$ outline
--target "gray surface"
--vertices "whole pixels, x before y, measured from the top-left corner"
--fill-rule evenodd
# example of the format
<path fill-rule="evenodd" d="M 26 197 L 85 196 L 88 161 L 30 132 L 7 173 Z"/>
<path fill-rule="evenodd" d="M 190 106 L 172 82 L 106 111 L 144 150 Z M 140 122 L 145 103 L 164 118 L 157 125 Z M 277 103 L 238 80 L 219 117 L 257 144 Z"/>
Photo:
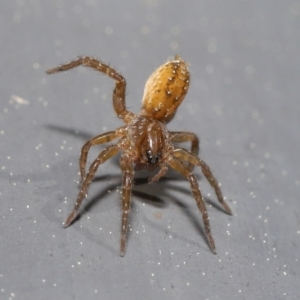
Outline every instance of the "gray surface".
<path fill-rule="evenodd" d="M 300 268 L 299 264 L 300 228 L 299 197 L 300 185 L 299 138 L 300 90 L 299 33 L 300 1 L 240 1 L 236 0 L 196 1 L 187 5 L 182 1 L 37 1 L 2 1 L 0 7 L 1 87 L 0 130 L 1 207 L 0 220 L 0 299 L 299 299 Z M 187 183 L 174 173 L 168 173 L 167 179 L 155 185 L 140 184 L 135 187 L 127 252 L 124 258 L 119 257 L 120 223 L 120 171 L 115 159 L 102 166 L 81 211 L 81 218 L 65 231 L 61 225 L 72 208 L 78 192 L 78 159 L 81 146 L 91 136 L 116 128 L 122 123 L 114 116 L 111 100 L 113 81 L 90 70 L 80 69 L 47 77 L 45 70 L 83 54 L 92 55 L 110 63 L 126 76 L 128 83 L 127 105 L 135 112 L 139 111 L 144 82 L 154 69 L 177 52 L 189 62 L 192 75 L 190 91 L 169 128 L 173 130 L 194 130 L 201 138 L 201 156 L 212 168 L 234 213 L 232 217 L 224 214 L 217 203 L 216 197 L 199 170 L 196 171 L 203 192 L 209 203 L 208 208 L 213 234 L 217 247 L 217 256 L 211 253 L 202 234 L 202 222 Z M 98 147 L 92 152 L 92 156 L 100 152 Z"/>

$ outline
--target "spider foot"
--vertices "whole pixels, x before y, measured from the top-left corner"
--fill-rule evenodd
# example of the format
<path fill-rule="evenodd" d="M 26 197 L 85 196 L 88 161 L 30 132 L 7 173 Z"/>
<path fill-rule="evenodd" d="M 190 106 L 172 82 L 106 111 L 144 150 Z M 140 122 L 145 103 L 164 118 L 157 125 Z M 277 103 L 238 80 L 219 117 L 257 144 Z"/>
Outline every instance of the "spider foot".
<path fill-rule="evenodd" d="M 77 211 L 73 210 L 69 216 L 68 217 L 66 221 L 63 226 L 65 228 L 66 228 L 71 225 L 71 224 L 75 219 L 77 215 Z"/>
<path fill-rule="evenodd" d="M 222 205 L 224 209 L 227 214 L 232 215 L 232 212 L 230 208 L 227 203 L 223 200 Z"/>
<path fill-rule="evenodd" d="M 210 248 L 214 255 L 215 253 L 216 255 L 216 250 L 214 241 L 212 236 L 210 232 L 205 234 L 207 235 L 207 238 L 209 245 Z"/>
<path fill-rule="evenodd" d="M 122 258 L 125 254 L 126 248 L 126 236 L 123 236 L 122 234 L 121 241 L 121 247 L 120 254 Z"/>

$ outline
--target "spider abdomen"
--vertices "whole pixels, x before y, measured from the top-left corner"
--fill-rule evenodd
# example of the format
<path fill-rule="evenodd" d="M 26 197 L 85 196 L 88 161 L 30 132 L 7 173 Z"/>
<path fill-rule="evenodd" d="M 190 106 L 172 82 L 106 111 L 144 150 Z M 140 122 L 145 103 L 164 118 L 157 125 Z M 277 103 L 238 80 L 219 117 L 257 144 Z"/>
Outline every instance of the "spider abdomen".
<path fill-rule="evenodd" d="M 172 117 L 183 100 L 188 90 L 190 75 L 188 68 L 187 63 L 178 56 L 177 56 L 172 60 L 167 62 L 154 71 L 145 84 L 143 100 L 142 114 L 150 114 L 154 119 L 168 122 Z"/>

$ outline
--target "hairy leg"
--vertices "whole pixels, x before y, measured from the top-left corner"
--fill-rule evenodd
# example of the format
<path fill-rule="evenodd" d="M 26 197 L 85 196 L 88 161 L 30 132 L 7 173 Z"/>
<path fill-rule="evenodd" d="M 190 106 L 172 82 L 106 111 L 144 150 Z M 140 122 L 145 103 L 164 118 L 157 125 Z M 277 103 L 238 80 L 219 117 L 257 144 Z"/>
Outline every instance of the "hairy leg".
<path fill-rule="evenodd" d="M 103 63 L 97 59 L 87 56 L 83 56 L 76 59 L 70 62 L 54 68 L 48 70 L 46 74 L 52 74 L 61 71 L 65 71 L 77 67 L 81 65 L 89 67 L 107 75 L 116 81 L 116 85 L 113 94 L 113 105 L 116 112 L 119 118 L 124 119 L 125 122 L 132 117 L 132 113 L 126 110 L 125 96 L 126 90 L 126 83 L 125 78 L 114 69 L 108 65 Z"/>
<path fill-rule="evenodd" d="M 126 246 L 126 240 L 128 224 L 129 215 L 131 199 L 131 192 L 133 184 L 134 171 L 133 168 L 131 159 L 125 154 L 121 156 L 120 164 L 122 171 L 122 218 L 121 237 L 121 241 L 120 252 L 121 256 L 125 256 Z"/>
<path fill-rule="evenodd" d="M 209 246 L 213 253 L 216 253 L 214 241 L 211 233 L 208 215 L 204 201 L 196 178 L 187 165 L 182 162 L 180 158 L 175 157 L 171 157 L 168 162 L 168 163 L 172 168 L 180 173 L 189 181 L 192 191 L 193 194 L 197 204 L 198 208 L 202 215 L 204 226 L 205 231 L 209 245 Z"/>
<path fill-rule="evenodd" d="M 85 170 L 88 153 L 91 146 L 97 145 L 101 144 L 106 143 L 116 138 L 117 138 L 116 132 L 115 131 L 111 131 L 99 135 L 93 138 L 86 142 L 82 148 L 81 152 L 80 161 L 79 159 L 80 171 L 82 180 L 84 180 L 84 179 L 86 175 Z"/>
<path fill-rule="evenodd" d="M 190 164 L 196 165 L 201 167 L 203 173 L 209 182 L 210 184 L 214 189 L 218 199 L 220 203 L 223 207 L 226 212 L 231 215 L 232 213 L 230 208 L 227 204 L 224 199 L 220 188 L 218 182 L 212 173 L 208 165 L 202 160 L 185 149 L 181 148 L 174 150 L 174 151 L 173 155 L 189 163 Z"/>
<path fill-rule="evenodd" d="M 172 142 L 176 142 L 178 143 L 191 141 L 191 152 L 197 156 L 198 156 L 199 150 L 199 140 L 196 134 L 195 134 L 191 132 L 171 132 L 171 140 Z M 194 165 L 190 163 L 189 166 L 189 167 L 191 171 L 194 169 Z"/>
<path fill-rule="evenodd" d="M 96 160 L 92 163 L 89 169 L 89 171 L 87 175 L 83 181 L 81 187 L 78 197 L 73 210 L 69 216 L 64 224 L 65 229 L 67 227 L 73 222 L 77 215 L 80 206 L 84 198 L 86 197 L 88 189 L 89 186 L 94 177 L 99 165 L 103 163 L 110 158 L 115 155 L 120 151 L 118 144 L 114 145 L 112 145 L 108 147 L 100 153 Z"/>

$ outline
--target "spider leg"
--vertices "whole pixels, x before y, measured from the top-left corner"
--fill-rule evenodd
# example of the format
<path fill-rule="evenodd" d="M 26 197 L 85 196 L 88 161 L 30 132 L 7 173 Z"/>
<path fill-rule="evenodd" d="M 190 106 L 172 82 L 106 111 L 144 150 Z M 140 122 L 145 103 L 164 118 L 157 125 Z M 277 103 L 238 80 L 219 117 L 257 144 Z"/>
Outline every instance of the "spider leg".
<path fill-rule="evenodd" d="M 67 227 L 73 222 L 77 215 L 80 206 L 84 198 L 86 197 L 89 185 L 93 179 L 96 172 L 100 164 L 104 163 L 107 160 L 118 153 L 120 149 L 118 144 L 114 145 L 111 145 L 102 151 L 99 155 L 90 166 L 88 174 L 87 174 L 82 183 L 80 191 L 78 195 L 78 197 L 73 210 L 68 217 L 64 225 L 65 229 Z"/>
<path fill-rule="evenodd" d="M 195 134 L 191 132 L 171 132 L 171 141 L 174 142 L 178 142 L 176 143 L 191 141 L 191 151 L 194 155 L 198 156 L 199 150 L 199 140 L 196 134 Z M 194 164 L 190 163 L 189 164 L 189 169 L 192 171 L 194 168 Z"/>
<path fill-rule="evenodd" d="M 168 169 L 168 166 L 167 165 L 163 165 L 161 169 L 156 174 L 150 178 L 149 177 L 148 183 L 152 183 L 159 180 L 159 179 L 165 175 Z"/>
<path fill-rule="evenodd" d="M 113 94 L 113 104 L 116 114 L 117 112 L 118 117 L 122 119 L 126 122 L 132 118 L 132 114 L 126 108 L 125 98 L 126 88 L 126 82 L 125 78 L 114 69 L 108 65 L 103 63 L 97 59 L 87 56 L 83 56 L 77 58 L 77 59 L 63 65 L 47 70 L 47 74 L 52 74 L 61 71 L 65 71 L 77 67 L 81 65 L 89 67 L 107 75 L 116 81 L 116 85 Z"/>
<path fill-rule="evenodd" d="M 99 135 L 93 138 L 86 142 L 82 148 L 81 152 L 80 161 L 79 159 L 80 171 L 82 180 L 84 179 L 86 175 L 85 170 L 88 153 L 90 149 L 91 146 L 97 145 L 109 142 L 118 137 L 120 137 L 124 135 L 123 129 L 125 129 L 122 127 L 114 131 L 110 131 Z"/>
<path fill-rule="evenodd" d="M 133 184 L 134 171 L 130 157 L 125 154 L 121 156 L 120 164 L 122 171 L 122 218 L 121 237 L 121 241 L 120 252 L 121 256 L 125 256 L 126 244 L 126 239 L 128 224 L 129 213 L 131 200 L 131 192 Z"/>
<path fill-rule="evenodd" d="M 204 227 L 206 235 L 209 245 L 210 248 L 214 254 L 216 253 L 215 248 L 215 244 L 211 233 L 208 215 L 206 208 L 197 180 L 195 176 L 190 170 L 188 166 L 179 158 L 174 156 L 171 156 L 168 160 L 168 164 L 175 170 L 182 174 L 189 182 L 195 199 L 199 210 L 201 212 L 204 225 Z"/>
<path fill-rule="evenodd" d="M 231 209 L 225 201 L 224 199 L 220 188 L 218 182 L 212 173 L 209 167 L 204 161 L 200 159 L 195 155 L 186 150 L 186 149 L 181 148 L 179 149 L 174 150 L 173 155 L 177 157 L 194 165 L 200 166 L 204 175 L 214 189 L 218 199 L 220 203 L 223 207 L 226 212 L 230 215 L 232 215 Z"/>

